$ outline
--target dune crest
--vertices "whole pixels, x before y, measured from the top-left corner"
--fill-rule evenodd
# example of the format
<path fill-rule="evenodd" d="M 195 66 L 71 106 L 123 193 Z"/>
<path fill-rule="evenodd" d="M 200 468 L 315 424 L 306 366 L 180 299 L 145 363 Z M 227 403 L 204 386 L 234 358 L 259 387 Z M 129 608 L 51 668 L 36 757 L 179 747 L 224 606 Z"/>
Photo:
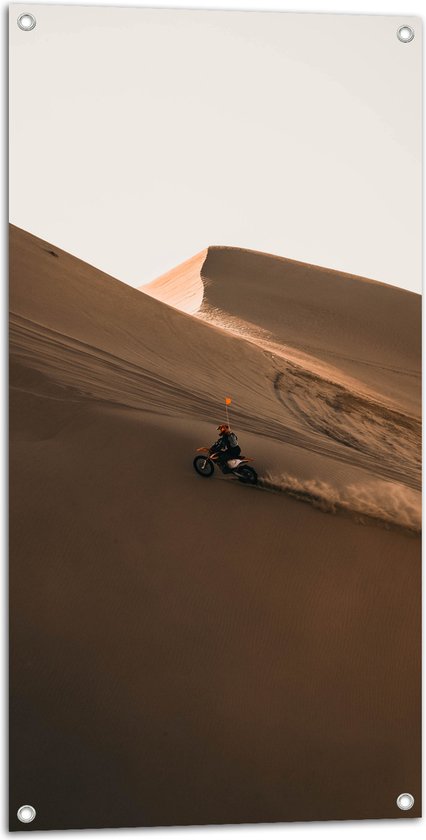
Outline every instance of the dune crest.
<path fill-rule="evenodd" d="M 205 249 L 146 285 L 141 286 L 139 290 L 162 302 L 174 307 L 188 314 L 197 314 L 202 304 L 204 293 L 204 287 L 201 275 L 202 268 L 209 249 Z"/>

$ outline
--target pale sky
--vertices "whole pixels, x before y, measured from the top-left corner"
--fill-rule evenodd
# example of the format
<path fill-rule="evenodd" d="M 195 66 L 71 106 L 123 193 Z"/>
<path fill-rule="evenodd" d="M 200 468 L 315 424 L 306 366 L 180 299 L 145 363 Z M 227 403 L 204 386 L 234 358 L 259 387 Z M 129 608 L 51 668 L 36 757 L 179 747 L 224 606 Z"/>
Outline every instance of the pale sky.
<path fill-rule="evenodd" d="M 415 291 L 421 290 L 421 20 L 413 17 L 171 10 L 106 7 L 13 4 L 10 8 L 10 221 L 132 285 L 142 285 L 211 244 L 245 247 L 370 277 Z M 21 32 L 15 21 L 24 10 L 35 14 L 38 26 L 30 32 Z M 396 38 L 397 27 L 407 22 L 415 29 L 415 39 L 404 45 Z"/>

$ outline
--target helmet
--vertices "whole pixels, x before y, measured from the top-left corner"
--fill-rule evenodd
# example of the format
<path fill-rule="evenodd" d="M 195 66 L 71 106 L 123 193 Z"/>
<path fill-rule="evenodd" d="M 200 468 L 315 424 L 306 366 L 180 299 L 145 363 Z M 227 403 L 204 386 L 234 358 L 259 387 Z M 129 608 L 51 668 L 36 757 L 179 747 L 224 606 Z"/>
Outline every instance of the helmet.
<path fill-rule="evenodd" d="M 226 433 L 230 431 L 230 426 L 227 424 L 221 424 L 217 427 L 217 431 L 218 431 L 222 434 Z"/>

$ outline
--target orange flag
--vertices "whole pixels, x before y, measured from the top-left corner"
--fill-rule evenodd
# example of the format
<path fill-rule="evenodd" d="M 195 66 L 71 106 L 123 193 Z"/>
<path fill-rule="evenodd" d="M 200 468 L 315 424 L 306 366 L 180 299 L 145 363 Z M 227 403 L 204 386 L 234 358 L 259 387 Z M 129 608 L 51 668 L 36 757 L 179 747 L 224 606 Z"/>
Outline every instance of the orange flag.
<path fill-rule="evenodd" d="M 230 397 L 226 397 L 225 399 L 225 403 L 228 407 L 230 405 L 232 401 Z"/>

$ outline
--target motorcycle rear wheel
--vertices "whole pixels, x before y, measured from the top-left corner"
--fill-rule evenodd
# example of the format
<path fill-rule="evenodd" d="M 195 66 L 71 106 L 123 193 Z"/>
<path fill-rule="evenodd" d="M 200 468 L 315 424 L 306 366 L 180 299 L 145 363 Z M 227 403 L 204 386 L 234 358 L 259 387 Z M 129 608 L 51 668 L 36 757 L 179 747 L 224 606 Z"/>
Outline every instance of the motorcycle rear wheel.
<path fill-rule="evenodd" d="M 254 484 L 253 485 L 257 484 L 258 478 L 256 471 L 250 466 L 245 465 L 238 468 L 235 472 L 239 480 L 244 483 Z"/>
<path fill-rule="evenodd" d="M 194 458 L 193 463 L 194 469 L 200 476 L 205 477 L 212 477 L 214 470 L 214 466 L 212 462 L 206 456 L 199 455 Z"/>

